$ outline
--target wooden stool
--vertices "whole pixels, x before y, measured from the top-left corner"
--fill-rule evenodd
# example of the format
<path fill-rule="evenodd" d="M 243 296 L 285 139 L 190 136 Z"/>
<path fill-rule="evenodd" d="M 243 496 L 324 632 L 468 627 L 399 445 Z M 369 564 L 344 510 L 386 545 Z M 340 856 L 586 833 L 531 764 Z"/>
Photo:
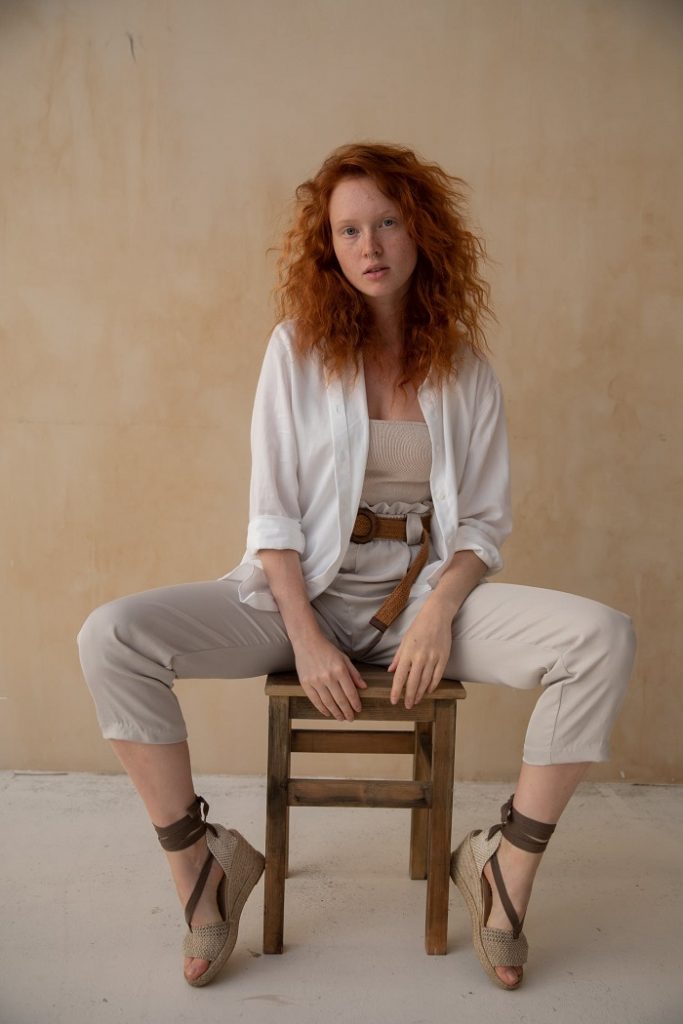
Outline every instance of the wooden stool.
<path fill-rule="evenodd" d="M 446 953 L 456 714 L 456 701 L 467 695 L 460 681 L 442 680 L 435 692 L 422 698 L 420 704 L 407 711 L 402 702 L 395 706 L 390 704 L 391 679 L 383 667 L 355 663 L 368 688 L 359 692 L 363 707 L 355 720 L 414 721 L 414 730 L 371 731 L 348 729 L 305 729 L 292 727 L 292 719 L 314 719 L 329 721 L 309 702 L 294 671 L 268 675 L 265 688 L 269 703 L 265 891 L 263 952 L 283 953 L 285 879 L 288 862 L 289 806 L 379 807 L 411 808 L 410 878 L 427 880 L 425 944 L 427 954 Z M 291 752 L 400 753 L 413 755 L 413 781 L 310 778 L 291 778 Z"/>

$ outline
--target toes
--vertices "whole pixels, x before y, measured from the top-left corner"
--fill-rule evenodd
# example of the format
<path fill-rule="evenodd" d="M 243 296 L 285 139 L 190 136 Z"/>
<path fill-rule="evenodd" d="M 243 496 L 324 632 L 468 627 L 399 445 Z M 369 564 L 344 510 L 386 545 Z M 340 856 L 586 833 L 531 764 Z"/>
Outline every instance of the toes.
<path fill-rule="evenodd" d="M 208 969 L 209 961 L 197 958 L 188 958 L 186 957 L 184 961 L 184 971 L 185 977 L 189 980 L 195 980 L 201 976 Z"/>
<path fill-rule="evenodd" d="M 498 977 L 505 985 L 516 986 L 520 983 L 524 969 L 520 966 L 518 967 L 498 967 L 495 969 Z"/>

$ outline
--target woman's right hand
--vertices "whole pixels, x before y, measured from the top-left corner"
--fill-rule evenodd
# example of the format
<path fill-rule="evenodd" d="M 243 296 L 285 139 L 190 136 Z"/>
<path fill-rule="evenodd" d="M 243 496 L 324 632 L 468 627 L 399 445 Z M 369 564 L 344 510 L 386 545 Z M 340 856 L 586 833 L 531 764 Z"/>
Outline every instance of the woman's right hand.
<path fill-rule="evenodd" d="M 366 688 L 366 684 L 347 656 L 321 634 L 318 638 L 310 639 L 304 644 L 294 644 L 295 664 L 300 683 L 312 704 L 326 717 L 332 716 L 339 721 L 354 721 L 354 712 L 360 712 L 361 704 L 358 689 Z"/>
<path fill-rule="evenodd" d="M 360 712 L 361 706 L 358 690 L 367 686 L 347 656 L 323 635 L 307 595 L 298 553 L 292 549 L 260 549 L 258 553 L 272 593 L 281 615 L 294 652 L 296 668 L 302 688 L 316 709 L 326 717 L 334 716 L 339 721 L 354 721 L 354 712 Z"/>

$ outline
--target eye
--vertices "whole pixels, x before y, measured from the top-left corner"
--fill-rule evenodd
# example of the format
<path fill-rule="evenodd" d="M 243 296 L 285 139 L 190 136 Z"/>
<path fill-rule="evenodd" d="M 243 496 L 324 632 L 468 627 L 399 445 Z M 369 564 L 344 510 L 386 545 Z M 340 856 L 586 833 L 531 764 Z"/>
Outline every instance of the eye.
<path fill-rule="evenodd" d="M 346 233 L 349 232 L 354 232 L 357 230 L 356 229 L 350 226 L 346 226 L 348 227 L 343 228 L 341 232 L 342 236 L 347 237 L 352 237 L 352 235 Z"/>
<path fill-rule="evenodd" d="M 385 225 L 389 224 L 391 226 L 395 224 L 396 223 L 396 219 L 391 217 L 388 217 L 383 219 L 383 225 Z"/>

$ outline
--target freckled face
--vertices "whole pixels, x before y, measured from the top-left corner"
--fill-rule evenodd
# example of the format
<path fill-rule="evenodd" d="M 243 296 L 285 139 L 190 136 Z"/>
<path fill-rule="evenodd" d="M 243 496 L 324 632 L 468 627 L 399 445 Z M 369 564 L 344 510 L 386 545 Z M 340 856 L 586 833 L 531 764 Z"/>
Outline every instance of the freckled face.
<path fill-rule="evenodd" d="M 330 197 L 329 214 L 334 250 L 344 276 L 365 297 L 367 302 L 376 309 L 395 309 L 407 291 L 417 260 L 417 247 L 407 232 L 398 206 L 382 192 L 370 177 L 345 178 L 337 184 Z"/>

